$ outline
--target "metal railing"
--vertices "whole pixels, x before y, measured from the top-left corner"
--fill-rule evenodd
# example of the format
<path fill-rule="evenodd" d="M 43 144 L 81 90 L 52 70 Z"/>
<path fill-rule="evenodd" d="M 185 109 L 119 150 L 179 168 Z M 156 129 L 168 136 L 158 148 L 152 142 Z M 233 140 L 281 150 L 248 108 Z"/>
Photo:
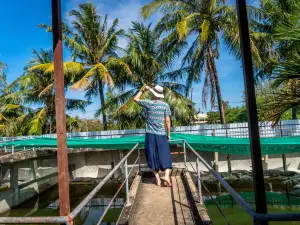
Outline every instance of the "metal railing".
<path fill-rule="evenodd" d="M 132 172 L 136 162 L 139 161 L 139 166 L 141 161 L 137 159 L 141 158 L 139 153 L 138 157 L 133 165 L 133 167 L 128 174 L 128 158 L 137 148 L 139 144 L 136 144 L 107 175 L 82 201 L 68 216 L 64 216 L 42 217 L 0 217 L 0 224 L 27 224 L 31 223 L 38 224 L 59 224 L 72 225 L 75 218 L 80 212 L 91 200 L 98 192 L 120 167 L 124 164 L 125 174 L 125 179 L 108 205 L 98 223 L 100 224 L 104 217 L 117 195 L 125 184 L 126 187 L 125 189 L 126 191 L 126 200 L 128 203 L 129 195 L 129 177 L 131 172 Z"/>
<path fill-rule="evenodd" d="M 231 195 L 236 202 L 243 208 L 245 212 L 251 216 L 254 225 L 259 225 L 261 221 L 300 221 L 300 213 L 273 213 L 263 214 L 255 212 L 255 210 L 236 192 L 221 176 L 218 172 L 217 172 L 194 150 L 190 144 L 188 144 L 184 139 L 183 141 L 184 157 L 184 161 L 185 167 L 187 162 L 186 146 L 188 147 L 191 152 L 193 152 L 196 157 L 196 168 L 195 172 L 196 172 L 197 183 L 199 194 L 200 202 L 202 197 L 201 190 L 201 181 L 200 176 L 199 161 L 206 167 L 209 171 Z"/>
<path fill-rule="evenodd" d="M 0 224 L 26 224 L 30 223 L 41 224 L 64 224 L 69 225 L 73 224 L 73 221 L 80 212 L 92 199 L 97 193 L 119 168 L 124 164 L 125 174 L 125 178 L 124 180 L 108 205 L 97 224 L 99 225 L 108 211 L 114 200 L 125 184 L 126 196 L 126 205 L 129 201 L 129 177 L 138 160 L 139 169 L 141 164 L 140 155 L 140 149 L 138 149 L 139 144 L 136 144 L 107 175 L 84 199 L 68 216 L 40 217 L 0 217 Z M 184 140 L 172 140 L 169 142 L 174 142 L 178 144 L 182 144 L 183 149 L 184 163 L 185 167 L 187 167 L 187 159 L 192 164 L 187 155 L 187 147 L 196 157 L 196 169 L 192 166 L 193 169 L 196 174 L 199 197 L 200 202 L 202 202 L 201 180 L 200 176 L 201 172 L 199 166 L 201 162 L 209 171 L 231 195 L 236 202 L 251 216 L 254 225 L 258 225 L 260 221 L 300 221 L 300 214 L 292 213 L 285 214 L 283 213 L 279 213 L 261 214 L 256 212 L 226 181 L 222 178 L 220 174 L 213 169 L 193 148 L 191 145 Z M 136 150 L 138 150 L 138 155 L 129 173 L 128 172 L 128 157 Z M 229 225 L 228 220 L 216 202 L 215 202 L 217 206 Z"/>

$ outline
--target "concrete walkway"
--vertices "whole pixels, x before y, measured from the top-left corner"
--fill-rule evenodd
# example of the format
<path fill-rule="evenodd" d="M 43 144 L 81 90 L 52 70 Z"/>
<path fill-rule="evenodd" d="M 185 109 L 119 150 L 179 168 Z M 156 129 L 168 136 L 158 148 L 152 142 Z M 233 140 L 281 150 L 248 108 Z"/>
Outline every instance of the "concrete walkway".
<path fill-rule="evenodd" d="M 130 214 L 129 223 L 127 224 L 134 225 L 184 225 L 203 224 L 195 216 L 194 210 L 189 200 L 189 194 L 188 196 L 181 174 L 182 170 L 176 170 L 172 172 L 172 187 L 159 187 L 155 185 L 155 177 L 143 177 L 138 189 L 133 207 Z"/>

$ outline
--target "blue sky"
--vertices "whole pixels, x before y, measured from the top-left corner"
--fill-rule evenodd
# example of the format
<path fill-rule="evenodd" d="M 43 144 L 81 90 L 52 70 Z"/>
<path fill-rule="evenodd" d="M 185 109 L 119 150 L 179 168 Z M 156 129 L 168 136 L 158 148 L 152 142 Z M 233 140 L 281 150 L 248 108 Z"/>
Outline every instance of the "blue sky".
<path fill-rule="evenodd" d="M 51 0 L 15 0 L 13 1 L 0 1 L 0 60 L 8 65 L 8 82 L 12 81 L 22 74 L 24 65 L 32 56 L 32 50 L 42 48 L 51 49 L 52 41 L 51 35 L 38 27 L 38 24 L 42 23 L 51 24 Z M 102 14 L 108 13 L 110 19 L 119 18 L 120 23 L 120 27 L 127 30 L 130 26 L 131 21 L 142 20 L 139 14 L 140 8 L 146 3 L 151 2 L 148 0 L 64 0 L 62 7 L 62 16 L 65 21 L 69 22 L 72 20 L 67 15 L 68 11 L 76 7 L 79 3 L 88 2 L 93 2 L 97 7 L 98 11 Z M 243 75 L 241 67 L 241 62 L 229 54 L 225 46 L 221 44 L 220 58 L 217 62 L 217 67 L 224 101 L 229 101 L 230 105 L 234 106 L 241 105 L 242 97 L 242 93 L 244 88 L 243 79 Z M 202 83 L 193 85 L 193 98 L 197 108 L 204 112 L 209 111 L 210 108 L 205 109 L 201 103 L 201 97 Z M 99 107 L 99 103 L 96 98 L 93 104 L 88 107 L 86 113 L 78 112 L 73 112 L 72 115 L 78 115 L 84 118 L 92 118 L 94 111 Z M 67 97 L 78 98 L 83 98 L 83 93 L 75 92 L 67 93 Z M 157 17 L 153 16 L 148 22 L 155 21 Z M 125 41 L 121 40 L 119 44 L 125 46 Z M 65 61 L 70 60 L 65 53 Z M 234 3 L 234 0 L 229 0 L 228 3 Z M 253 5 L 253 0 L 248 2 Z"/>

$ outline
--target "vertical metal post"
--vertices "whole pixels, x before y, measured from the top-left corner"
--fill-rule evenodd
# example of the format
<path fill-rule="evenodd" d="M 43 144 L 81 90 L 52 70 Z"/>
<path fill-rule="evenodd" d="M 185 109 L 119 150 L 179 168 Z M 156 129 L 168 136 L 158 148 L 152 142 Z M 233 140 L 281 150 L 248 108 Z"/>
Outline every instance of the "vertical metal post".
<path fill-rule="evenodd" d="M 185 141 L 183 141 L 183 145 L 184 155 L 184 163 L 185 169 L 187 167 L 186 163 L 187 161 L 187 157 L 186 153 L 187 155 L 186 149 L 186 145 Z"/>
<path fill-rule="evenodd" d="M 12 154 L 14 154 L 14 146 L 12 146 Z"/>
<path fill-rule="evenodd" d="M 197 182 L 198 189 L 199 199 L 200 203 L 203 203 L 202 198 L 201 182 L 200 177 L 201 179 L 200 166 L 200 162 L 198 157 L 197 156 L 196 163 L 197 177 L 198 177 Z"/>
<path fill-rule="evenodd" d="M 239 29 L 241 52 L 243 64 L 244 78 L 246 95 L 246 102 L 248 114 L 248 123 L 250 138 L 250 144 L 252 163 L 254 183 L 256 210 L 259 213 L 267 213 L 267 207 L 265 191 L 263 171 L 261 150 L 259 132 L 256 100 L 255 91 L 255 87 L 251 52 L 249 30 L 247 12 L 246 0 L 236 0 L 237 6 L 237 11 L 239 23 Z M 263 225 L 267 225 L 269 222 L 260 222 L 259 224 Z"/>
<path fill-rule="evenodd" d="M 125 163 L 125 172 L 126 186 L 125 185 L 126 193 L 126 201 L 128 205 L 129 202 L 129 185 L 128 170 L 128 163 L 126 158 L 124 165 Z"/>
<path fill-rule="evenodd" d="M 61 0 L 52 0 L 52 25 L 54 61 L 54 72 L 55 94 L 56 121 L 57 143 L 58 143 L 57 150 L 58 177 L 59 194 L 60 210 L 60 215 L 65 216 L 69 215 L 70 211 L 69 187 L 68 176 L 68 157 L 66 141 L 66 125 L 65 104 L 64 81 L 63 60 L 62 37 L 61 9 Z"/>

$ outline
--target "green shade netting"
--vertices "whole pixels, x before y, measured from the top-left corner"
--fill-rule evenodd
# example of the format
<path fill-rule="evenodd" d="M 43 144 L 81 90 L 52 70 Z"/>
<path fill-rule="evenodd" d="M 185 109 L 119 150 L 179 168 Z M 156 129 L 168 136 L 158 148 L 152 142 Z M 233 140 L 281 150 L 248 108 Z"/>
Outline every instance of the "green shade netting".
<path fill-rule="evenodd" d="M 196 150 L 198 151 L 217 152 L 227 154 L 249 155 L 250 153 L 249 138 L 235 138 L 219 137 L 203 136 L 188 134 L 172 134 L 171 136 L 172 140 L 184 139 L 188 143 Z M 93 139 L 73 138 L 69 138 L 67 141 L 68 148 L 97 148 L 106 149 L 129 150 L 137 143 L 140 143 L 140 147 L 143 147 L 144 140 L 145 136 L 133 136 L 135 137 L 130 137 L 106 139 Z M 262 138 L 261 141 L 262 154 L 279 154 L 300 152 L 300 137 L 281 137 L 279 138 Z M 1 143 L 0 148 L 4 148 L 4 146 L 10 147 L 14 146 L 15 149 L 34 148 L 56 148 L 57 144 L 57 139 L 53 138 L 34 138 L 36 139 L 19 140 Z M 183 144 L 179 141 L 178 142 L 174 142 L 171 144 Z"/>
<path fill-rule="evenodd" d="M 266 192 L 267 204 L 271 206 L 272 205 L 279 205 L 288 206 L 286 205 L 295 206 L 300 206 L 300 197 L 293 196 L 289 195 L 289 200 L 286 194 L 285 194 L 273 192 Z M 219 204 L 230 205 L 233 203 L 238 204 L 229 194 L 228 195 L 218 196 L 215 199 Z M 254 204 L 255 203 L 255 199 L 254 192 L 243 192 L 238 194 L 248 203 Z M 209 199 L 210 200 L 205 201 L 205 204 L 209 205 L 210 204 L 215 204 L 213 200 Z"/>

